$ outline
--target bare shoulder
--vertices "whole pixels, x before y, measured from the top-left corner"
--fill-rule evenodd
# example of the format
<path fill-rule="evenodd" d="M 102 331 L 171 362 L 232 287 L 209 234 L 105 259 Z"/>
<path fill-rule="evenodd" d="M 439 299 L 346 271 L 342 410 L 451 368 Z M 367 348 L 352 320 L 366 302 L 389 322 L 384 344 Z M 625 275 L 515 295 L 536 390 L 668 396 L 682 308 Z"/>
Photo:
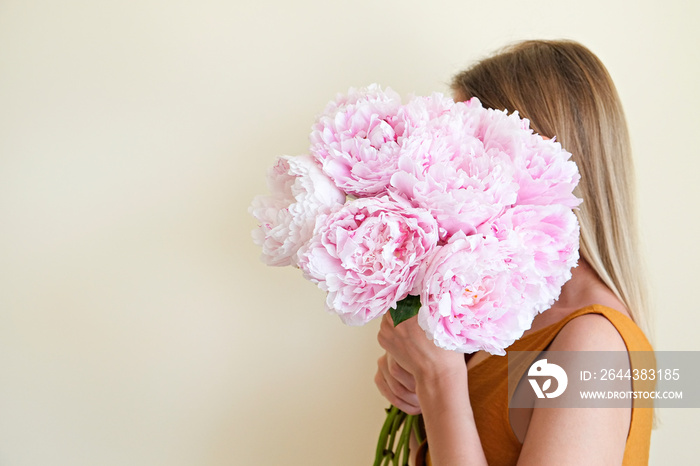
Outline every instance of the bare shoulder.
<path fill-rule="evenodd" d="M 543 408 L 536 405 L 531 414 L 518 464 L 522 466 L 529 465 L 545 466 L 565 464 L 570 465 L 612 464 L 622 464 L 631 418 L 631 408 Z M 599 314 L 585 314 L 572 319 L 564 325 L 549 347 L 553 351 L 626 351 L 626 345 L 614 325 L 605 317 Z"/>
<path fill-rule="evenodd" d="M 574 318 L 564 325 L 552 342 L 549 349 L 553 351 L 626 351 L 626 346 L 622 337 L 612 322 L 602 315 L 598 314 L 587 314 Z"/>

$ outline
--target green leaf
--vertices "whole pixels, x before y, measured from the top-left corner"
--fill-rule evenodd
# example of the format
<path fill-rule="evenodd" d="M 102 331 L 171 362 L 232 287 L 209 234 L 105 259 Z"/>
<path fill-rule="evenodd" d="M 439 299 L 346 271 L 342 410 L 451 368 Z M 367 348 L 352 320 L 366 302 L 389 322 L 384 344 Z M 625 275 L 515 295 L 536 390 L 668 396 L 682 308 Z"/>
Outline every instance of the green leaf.
<path fill-rule="evenodd" d="M 417 314 L 421 306 L 420 298 L 417 296 L 408 295 L 407 297 L 398 302 L 396 308 L 391 308 L 390 312 L 395 326 L 397 326 L 402 322 L 409 319 Z"/>

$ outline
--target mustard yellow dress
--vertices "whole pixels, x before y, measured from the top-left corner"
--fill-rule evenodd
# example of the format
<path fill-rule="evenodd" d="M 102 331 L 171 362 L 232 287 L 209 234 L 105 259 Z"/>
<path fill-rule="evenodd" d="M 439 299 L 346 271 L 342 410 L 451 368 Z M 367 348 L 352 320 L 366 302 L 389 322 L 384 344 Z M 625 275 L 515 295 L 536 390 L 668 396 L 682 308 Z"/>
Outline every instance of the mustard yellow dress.
<path fill-rule="evenodd" d="M 476 425 L 489 466 L 509 466 L 516 465 L 522 446 L 510 427 L 508 404 L 508 357 L 488 357 L 469 370 L 469 394 Z M 600 305 L 593 305 L 578 310 L 556 323 L 529 334 L 512 344 L 506 351 L 544 351 L 563 327 L 574 318 L 587 314 L 598 314 L 607 318 L 616 328 L 625 342 L 628 351 L 653 351 L 651 346 L 644 334 L 634 322 L 623 314 L 613 309 Z M 635 466 L 648 464 L 650 440 L 653 418 L 653 408 L 639 407 L 640 403 L 635 400 L 632 409 L 630 427 L 624 453 L 623 466 Z M 418 464 L 432 465 L 427 447 L 424 443 L 418 453 Z M 634 369 L 634 359 L 631 363 Z"/>

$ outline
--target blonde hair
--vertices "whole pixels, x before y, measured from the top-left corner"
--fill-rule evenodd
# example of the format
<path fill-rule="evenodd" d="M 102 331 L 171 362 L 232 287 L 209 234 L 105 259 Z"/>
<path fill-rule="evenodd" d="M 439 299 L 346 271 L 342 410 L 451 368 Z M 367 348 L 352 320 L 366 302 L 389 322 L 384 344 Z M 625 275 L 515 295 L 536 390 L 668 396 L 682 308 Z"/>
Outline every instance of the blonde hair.
<path fill-rule="evenodd" d="M 634 196 L 634 177 L 630 141 L 625 117 L 617 91 L 604 65 L 590 50 L 573 41 L 538 41 L 521 42 L 506 48 L 455 76 L 451 85 L 456 98 L 463 100 L 476 96 L 485 107 L 511 111 L 517 110 L 521 116 L 530 120 L 532 129 L 540 134 L 557 140 L 570 152 L 580 171 L 581 179 L 575 193 L 584 200 L 577 213 L 581 229 L 580 242 L 580 256 L 593 268 L 600 278 L 625 305 L 638 326 L 649 336 L 650 330 L 642 267 L 637 238 Z"/>

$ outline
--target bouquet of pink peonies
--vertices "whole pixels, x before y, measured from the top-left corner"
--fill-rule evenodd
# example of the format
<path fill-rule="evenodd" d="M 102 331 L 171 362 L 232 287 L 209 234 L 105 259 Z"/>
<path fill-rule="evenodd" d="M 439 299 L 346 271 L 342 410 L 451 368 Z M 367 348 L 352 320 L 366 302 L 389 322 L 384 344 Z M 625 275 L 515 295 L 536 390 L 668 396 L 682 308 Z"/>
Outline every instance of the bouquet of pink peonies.
<path fill-rule="evenodd" d="M 253 234 L 255 242 L 263 247 L 262 260 L 272 266 L 292 265 L 301 269 L 305 277 L 326 292 L 326 308 L 349 325 L 361 325 L 391 310 L 395 325 L 417 314 L 419 324 L 438 347 L 466 353 L 482 350 L 499 355 L 528 329 L 536 315 L 552 306 L 578 259 L 578 223 L 573 210 L 581 201 L 572 193 L 579 180 L 578 168 L 558 142 L 534 134 L 527 121 L 512 113 L 484 108 L 476 98 L 458 103 L 437 93 L 427 97 L 414 97 L 405 105 L 394 91 L 373 85 L 337 96 L 312 126 L 310 155 L 280 157 L 268 176 L 271 195 L 256 197 L 249 210 L 260 224 Z M 395 455 L 391 452 L 396 432 L 405 415 L 392 408 L 381 435 L 376 464 Z M 407 451 L 407 435 L 401 435 L 399 448 Z"/>

